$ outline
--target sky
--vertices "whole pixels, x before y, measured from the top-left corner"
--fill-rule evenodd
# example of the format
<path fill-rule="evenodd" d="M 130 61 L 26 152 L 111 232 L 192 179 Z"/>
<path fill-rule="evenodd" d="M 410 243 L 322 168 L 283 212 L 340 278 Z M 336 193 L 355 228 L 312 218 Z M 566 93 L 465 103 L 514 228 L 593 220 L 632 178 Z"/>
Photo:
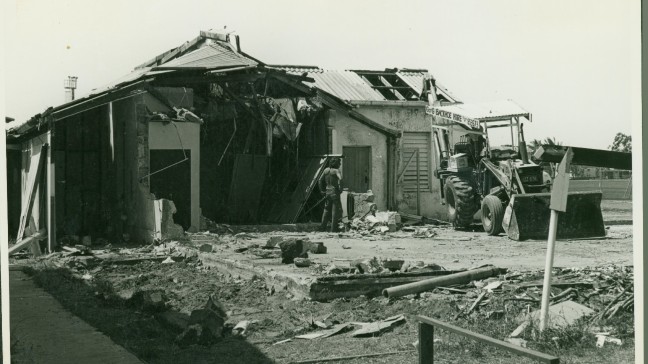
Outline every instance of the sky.
<path fill-rule="evenodd" d="M 313 65 L 328 69 L 424 68 L 465 103 L 512 99 L 533 114 L 533 121 L 525 126 L 526 140 L 554 137 L 566 145 L 595 148 L 608 148 L 617 132 L 631 134 L 633 118 L 640 107 L 640 1 L 469 0 L 459 1 L 292 1 L 215 1 L 123 0 L 103 1 L 64 0 L 11 0 L 5 13 L 4 77 L 6 114 L 21 121 L 64 101 L 63 80 L 69 75 L 79 76 L 77 97 L 128 73 L 137 65 L 198 35 L 200 30 L 228 28 L 240 36 L 243 51 L 267 63 Z"/>

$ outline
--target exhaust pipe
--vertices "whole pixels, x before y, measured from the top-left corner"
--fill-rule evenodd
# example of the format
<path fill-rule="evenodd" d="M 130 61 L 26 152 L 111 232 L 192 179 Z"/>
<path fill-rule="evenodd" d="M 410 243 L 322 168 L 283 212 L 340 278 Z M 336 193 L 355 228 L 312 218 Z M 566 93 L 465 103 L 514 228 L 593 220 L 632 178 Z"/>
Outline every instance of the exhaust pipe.
<path fill-rule="evenodd" d="M 524 137 L 523 128 L 523 124 L 520 123 L 518 128 L 519 132 L 519 146 L 518 146 L 521 158 L 523 163 L 526 164 L 530 164 L 529 160 L 528 155 L 526 144 Z"/>

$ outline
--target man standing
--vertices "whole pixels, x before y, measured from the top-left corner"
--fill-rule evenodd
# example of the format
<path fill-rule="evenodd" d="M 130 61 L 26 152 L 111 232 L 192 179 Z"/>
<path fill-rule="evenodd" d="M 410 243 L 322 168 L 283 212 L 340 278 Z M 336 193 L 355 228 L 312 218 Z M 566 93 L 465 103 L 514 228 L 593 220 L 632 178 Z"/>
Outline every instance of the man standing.
<path fill-rule="evenodd" d="M 341 184 L 341 174 L 339 169 L 341 162 L 339 157 L 333 157 L 329 163 L 329 167 L 324 170 L 321 178 L 319 181 L 319 188 L 325 198 L 325 205 L 321 225 L 321 230 L 326 231 L 327 225 L 330 221 L 331 225 L 330 231 L 334 232 L 338 231 L 338 226 L 342 213 L 340 195 L 342 191 Z"/>

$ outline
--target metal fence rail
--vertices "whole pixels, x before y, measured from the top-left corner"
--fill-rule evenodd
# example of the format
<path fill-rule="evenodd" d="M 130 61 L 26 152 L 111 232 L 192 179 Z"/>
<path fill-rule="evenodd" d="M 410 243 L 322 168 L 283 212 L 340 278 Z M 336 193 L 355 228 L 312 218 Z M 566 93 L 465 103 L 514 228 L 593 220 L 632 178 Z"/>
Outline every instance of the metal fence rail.
<path fill-rule="evenodd" d="M 434 328 L 438 327 L 451 332 L 494 346 L 519 355 L 528 357 L 543 363 L 554 364 L 559 364 L 560 358 L 533 350 L 525 348 L 496 339 L 477 333 L 434 319 L 423 316 L 415 316 L 419 324 L 418 338 L 419 342 L 419 364 L 425 364 L 434 363 Z"/>

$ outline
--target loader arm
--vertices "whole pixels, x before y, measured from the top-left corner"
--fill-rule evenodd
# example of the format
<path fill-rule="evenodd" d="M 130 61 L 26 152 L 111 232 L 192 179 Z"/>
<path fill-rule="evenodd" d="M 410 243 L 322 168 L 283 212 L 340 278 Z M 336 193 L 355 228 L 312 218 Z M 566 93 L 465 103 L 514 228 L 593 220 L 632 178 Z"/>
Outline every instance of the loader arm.
<path fill-rule="evenodd" d="M 604 150 L 574 147 L 551 145 L 543 145 L 538 148 L 534 154 L 534 159 L 545 162 L 560 163 L 568 148 L 572 149 L 574 153 L 572 164 L 596 167 L 602 167 L 629 170 L 632 170 L 632 154 L 628 153 Z"/>
<path fill-rule="evenodd" d="M 498 168 L 490 160 L 483 158 L 481 162 L 487 170 L 488 169 L 506 190 L 509 195 L 512 189 L 512 183 L 511 179 Z"/>

